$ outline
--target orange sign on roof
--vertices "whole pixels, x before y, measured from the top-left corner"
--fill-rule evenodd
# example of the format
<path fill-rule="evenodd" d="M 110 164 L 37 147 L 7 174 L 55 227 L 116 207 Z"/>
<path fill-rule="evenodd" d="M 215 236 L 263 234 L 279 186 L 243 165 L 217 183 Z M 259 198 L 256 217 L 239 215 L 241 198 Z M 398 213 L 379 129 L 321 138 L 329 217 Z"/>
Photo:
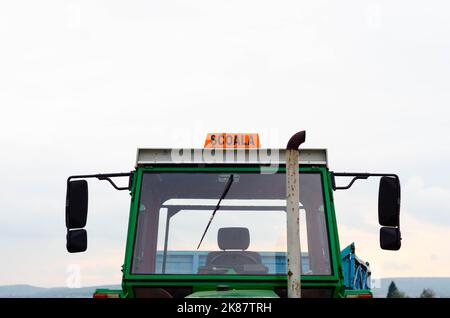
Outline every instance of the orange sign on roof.
<path fill-rule="evenodd" d="M 206 138 L 204 148 L 260 148 L 259 134 L 253 133 L 209 133 Z"/>

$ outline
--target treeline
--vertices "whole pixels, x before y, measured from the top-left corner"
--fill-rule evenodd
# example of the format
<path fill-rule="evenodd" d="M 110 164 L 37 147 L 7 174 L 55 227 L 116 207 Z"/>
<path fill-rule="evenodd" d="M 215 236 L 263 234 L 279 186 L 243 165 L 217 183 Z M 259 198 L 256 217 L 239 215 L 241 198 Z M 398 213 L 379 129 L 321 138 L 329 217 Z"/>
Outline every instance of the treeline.
<path fill-rule="evenodd" d="M 403 292 L 399 290 L 393 280 L 391 282 L 388 289 L 387 298 L 408 298 L 410 297 Z M 428 288 L 424 288 L 421 293 L 419 297 L 420 298 L 436 298 L 436 294 L 435 293 L 432 289 Z"/>

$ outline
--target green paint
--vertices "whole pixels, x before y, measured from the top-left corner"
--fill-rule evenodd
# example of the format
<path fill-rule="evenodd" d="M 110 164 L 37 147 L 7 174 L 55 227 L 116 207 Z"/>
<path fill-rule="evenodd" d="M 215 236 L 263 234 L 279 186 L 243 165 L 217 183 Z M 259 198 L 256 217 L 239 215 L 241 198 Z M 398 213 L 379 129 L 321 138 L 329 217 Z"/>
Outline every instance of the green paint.
<path fill-rule="evenodd" d="M 118 290 L 104 289 L 96 289 L 94 293 L 95 294 L 110 294 L 119 295 L 119 298 L 125 298 L 125 296 L 122 290 Z"/>
<path fill-rule="evenodd" d="M 270 290 L 245 289 L 237 289 L 239 290 L 217 291 L 206 291 L 196 292 L 186 297 L 187 298 L 280 298 L 274 291 Z"/>

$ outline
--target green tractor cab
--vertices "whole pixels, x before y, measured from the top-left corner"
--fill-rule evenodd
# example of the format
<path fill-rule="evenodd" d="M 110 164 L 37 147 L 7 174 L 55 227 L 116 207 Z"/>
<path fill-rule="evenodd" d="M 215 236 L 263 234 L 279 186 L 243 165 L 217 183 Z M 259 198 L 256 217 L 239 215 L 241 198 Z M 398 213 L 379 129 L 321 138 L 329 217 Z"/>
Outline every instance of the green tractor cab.
<path fill-rule="evenodd" d="M 103 298 L 123 297 L 156 298 L 254 297 L 258 298 L 291 297 L 295 291 L 290 292 L 290 279 L 298 282 L 298 296 L 305 297 L 371 297 L 369 265 L 356 258 L 354 246 L 341 252 L 332 192 L 350 187 L 355 180 L 376 176 L 381 177 L 379 199 L 380 243 L 382 248 L 393 250 L 400 249 L 399 211 L 400 203 L 400 184 L 397 176 L 392 174 L 336 173 L 329 170 L 326 149 L 299 149 L 293 168 L 298 175 L 287 173 L 288 149 L 245 148 L 162 149 L 138 149 L 135 170 L 127 173 L 69 176 L 66 208 L 67 250 L 72 253 L 85 251 L 87 247 L 87 234 L 86 229 L 88 192 L 86 179 L 93 178 L 110 182 L 117 190 L 130 191 L 131 201 L 126 250 L 123 268 L 122 290 L 97 290 L 94 297 Z M 294 221 L 289 221 L 289 192 L 298 195 L 293 204 Z M 335 182 L 337 177 L 354 177 L 348 187 L 338 187 Z M 129 178 L 129 187 L 118 187 L 112 179 L 122 177 Z M 301 250 L 292 244 L 292 240 L 299 242 Z"/>

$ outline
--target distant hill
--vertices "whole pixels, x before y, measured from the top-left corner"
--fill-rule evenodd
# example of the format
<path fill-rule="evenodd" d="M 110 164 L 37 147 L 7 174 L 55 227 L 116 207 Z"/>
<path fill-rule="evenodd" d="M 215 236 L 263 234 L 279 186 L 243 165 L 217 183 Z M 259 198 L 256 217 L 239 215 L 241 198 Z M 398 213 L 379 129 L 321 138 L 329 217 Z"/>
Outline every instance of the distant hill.
<path fill-rule="evenodd" d="M 38 287 L 27 285 L 7 285 L 3 286 L 0 286 L 0 298 L 91 298 L 96 288 L 100 288 L 121 289 L 120 285 L 90 286 L 92 287 L 74 288 L 61 287 L 47 288 Z"/>
<path fill-rule="evenodd" d="M 70 288 L 62 287 L 46 288 L 27 285 L 6 285 L 0 287 L 0 298 L 91 298 L 96 288 L 120 289 L 120 285 L 113 285 L 95 286 L 79 288 Z M 409 278 L 395 278 L 386 278 L 380 279 L 380 283 L 378 287 L 374 285 L 373 292 L 375 297 L 381 298 L 386 296 L 389 284 L 394 281 L 400 291 L 405 292 L 410 297 L 418 297 L 424 288 L 430 288 L 435 292 L 438 297 L 450 298 L 450 277 L 434 278 L 419 277 Z"/>
<path fill-rule="evenodd" d="M 394 281 L 398 289 L 403 292 L 410 297 L 419 297 L 421 292 L 425 288 L 429 288 L 433 290 L 438 297 L 446 298 L 450 298 L 450 277 L 435 277 L 431 278 L 423 277 L 409 277 L 401 278 L 396 277 L 392 278 L 384 278 L 380 280 L 381 282 L 380 287 L 373 286 L 372 290 L 374 294 L 374 297 L 386 297 L 389 285 L 393 281 Z"/>

